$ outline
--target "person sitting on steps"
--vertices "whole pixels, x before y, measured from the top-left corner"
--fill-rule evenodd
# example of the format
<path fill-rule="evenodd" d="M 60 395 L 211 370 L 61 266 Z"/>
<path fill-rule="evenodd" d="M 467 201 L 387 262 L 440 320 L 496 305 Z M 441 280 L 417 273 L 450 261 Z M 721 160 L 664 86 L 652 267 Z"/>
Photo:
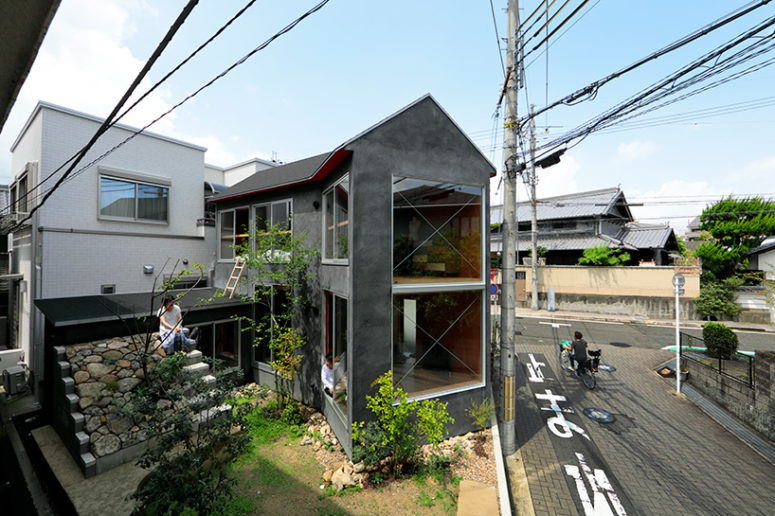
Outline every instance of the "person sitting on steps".
<path fill-rule="evenodd" d="M 570 370 L 575 370 L 577 375 L 579 374 L 578 368 L 575 365 L 574 360 L 579 362 L 579 366 L 583 365 L 587 359 L 587 342 L 584 340 L 581 332 L 575 330 L 574 339 L 571 344 L 570 365 Z"/>
<path fill-rule="evenodd" d="M 157 314 L 160 320 L 159 337 L 161 340 L 163 349 L 168 356 L 178 351 L 182 351 L 189 352 L 195 349 L 197 344 L 196 339 L 186 337 L 186 331 L 182 326 L 182 316 L 180 307 L 176 304 L 174 296 L 169 294 L 165 294 L 162 301 L 162 305 L 159 309 Z M 192 333 L 192 338 L 196 335 L 198 328 L 196 327 Z"/>

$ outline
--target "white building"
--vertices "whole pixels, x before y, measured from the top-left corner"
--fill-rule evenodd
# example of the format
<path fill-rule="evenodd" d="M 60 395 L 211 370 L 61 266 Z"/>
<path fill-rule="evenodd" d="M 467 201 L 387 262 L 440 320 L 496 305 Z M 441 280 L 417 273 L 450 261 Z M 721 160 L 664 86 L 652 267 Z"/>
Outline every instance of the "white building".
<path fill-rule="evenodd" d="M 151 292 L 174 270 L 202 264 L 206 281 L 210 281 L 216 258 L 214 221 L 206 216 L 205 197 L 255 171 L 272 166 L 271 162 L 254 160 L 225 169 L 204 164 L 205 148 L 156 134 L 144 132 L 127 141 L 138 130 L 118 123 L 103 135 L 56 191 L 10 238 L 11 261 L 8 347 L 22 348 L 32 373 L 43 370 L 43 316 L 32 304 L 35 299 L 145 292 Z M 103 120 L 97 117 L 40 101 L 12 145 L 10 200 L 13 209 L 4 218 L 3 227 L 7 228 L 31 213 L 67 170 L 68 161 L 88 142 Z M 123 143 L 96 163 L 91 163 Z"/>

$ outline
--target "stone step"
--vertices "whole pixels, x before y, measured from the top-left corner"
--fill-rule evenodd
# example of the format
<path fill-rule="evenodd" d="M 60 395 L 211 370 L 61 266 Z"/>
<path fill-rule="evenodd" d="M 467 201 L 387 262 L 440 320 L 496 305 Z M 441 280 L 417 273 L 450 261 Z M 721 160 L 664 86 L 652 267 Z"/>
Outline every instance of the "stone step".
<path fill-rule="evenodd" d="M 200 350 L 194 350 L 187 353 L 185 359 L 186 365 L 191 365 L 202 361 L 203 355 Z"/>
<path fill-rule="evenodd" d="M 188 372 L 197 374 L 203 376 L 209 372 L 209 365 L 203 362 L 197 362 L 192 364 L 184 366 L 183 369 Z"/>

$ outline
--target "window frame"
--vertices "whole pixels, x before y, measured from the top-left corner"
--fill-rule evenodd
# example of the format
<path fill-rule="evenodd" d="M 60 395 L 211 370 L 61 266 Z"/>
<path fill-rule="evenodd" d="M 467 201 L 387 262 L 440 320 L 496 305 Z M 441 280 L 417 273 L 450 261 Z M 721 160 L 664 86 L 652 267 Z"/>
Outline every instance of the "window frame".
<path fill-rule="evenodd" d="M 345 366 L 344 377 L 348 385 L 350 385 L 350 370 L 351 368 L 349 363 L 350 337 L 349 326 L 350 328 L 351 309 L 349 297 L 337 292 L 330 290 L 323 290 L 323 305 L 326 312 L 321 319 L 323 325 L 322 338 L 322 351 L 321 356 L 324 362 L 326 353 L 326 347 L 329 342 L 336 360 L 336 345 L 335 347 L 337 312 L 336 305 L 337 298 L 344 301 L 346 309 L 345 327 L 346 337 L 344 344 Z M 346 407 L 342 407 L 336 400 L 331 398 L 324 394 L 323 396 L 329 404 L 335 407 L 347 420 L 349 409 L 349 397 L 346 403 Z M 329 315 L 334 327 L 329 329 Z M 336 392 L 336 375 L 334 387 Z M 327 301 L 330 295 L 330 305 Z M 329 305 L 331 310 L 330 314 L 328 313 Z"/>
<path fill-rule="evenodd" d="M 408 394 L 408 399 L 420 401 L 481 388 L 486 385 L 486 378 L 489 373 L 486 360 L 487 338 L 487 319 L 488 307 L 487 284 L 488 278 L 485 266 L 489 259 L 486 248 L 487 228 L 487 214 L 484 209 L 487 190 L 484 185 L 461 182 L 442 181 L 402 174 L 393 174 L 391 178 L 391 242 L 395 241 L 394 229 L 395 198 L 393 187 L 397 178 L 405 178 L 429 183 L 461 185 L 480 189 L 482 206 L 480 218 L 481 251 L 481 274 L 479 280 L 474 282 L 432 282 L 433 277 L 428 277 L 429 281 L 422 283 L 395 283 L 391 281 L 391 306 L 396 295 L 415 293 L 415 294 L 470 291 L 480 293 L 481 299 L 480 350 L 481 372 L 479 381 L 462 386 L 445 388 L 430 391 L 419 394 Z M 390 332 L 391 352 L 390 360 L 391 371 L 395 371 L 393 350 L 394 328 L 391 314 L 391 328 Z M 391 252 L 391 280 L 394 273 L 393 252 Z"/>
<path fill-rule="evenodd" d="M 248 232 L 245 238 L 249 238 L 250 230 L 252 223 L 250 219 L 251 211 L 250 207 L 246 206 L 240 206 L 238 207 L 218 211 L 217 224 L 218 260 L 220 262 L 234 262 L 236 257 L 236 251 L 233 246 L 235 246 L 238 237 L 237 218 L 237 211 L 246 209 L 248 218 Z M 222 227 L 223 215 L 229 213 L 233 214 L 233 226 L 232 228 L 231 243 L 227 245 L 231 252 L 231 257 L 223 257 Z"/>
<path fill-rule="evenodd" d="M 273 209 L 275 205 L 284 204 L 287 206 L 286 212 L 289 228 L 286 232 L 292 236 L 293 234 L 293 198 L 287 198 L 278 200 L 253 204 L 250 207 L 250 222 L 254 236 L 258 236 L 256 225 L 256 213 L 259 208 L 267 208 L 267 212 L 269 215 L 270 221 L 268 225 L 270 228 L 275 225 Z M 251 241 L 252 250 L 256 250 L 255 241 Z M 273 251 L 275 250 L 273 246 Z"/>
<path fill-rule="evenodd" d="M 113 173 L 106 171 L 100 171 L 98 175 L 98 207 L 97 211 L 99 220 L 162 225 L 169 225 L 170 221 L 170 197 L 171 185 L 169 181 L 159 179 L 133 177 L 119 173 Z M 131 184 L 134 186 L 134 216 L 130 217 L 103 214 L 102 197 L 103 192 L 102 188 L 103 184 L 103 179 Z M 159 219 L 141 218 L 139 215 L 139 197 L 138 195 L 140 186 L 146 186 L 156 188 L 160 188 L 166 192 L 165 198 L 165 215 L 163 220 Z"/>
<path fill-rule="evenodd" d="M 275 326 L 271 316 L 273 316 L 275 312 L 275 305 L 276 297 L 275 292 L 278 290 L 288 290 L 287 287 L 280 284 L 272 284 L 270 285 L 262 285 L 271 287 L 270 316 L 270 334 L 269 338 L 270 342 L 274 336 Z M 259 346 L 252 346 L 251 359 L 253 367 L 256 367 L 274 374 L 274 372 L 268 362 L 260 361 L 256 359 L 256 351 Z M 269 347 L 269 359 L 271 362 L 274 358 L 273 355 L 273 350 Z M 253 331 L 253 340 L 255 343 L 255 331 Z M 254 313 L 254 319 L 256 314 Z"/>
<path fill-rule="evenodd" d="M 236 325 L 236 340 L 235 345 L 236 355 L 235 359 L 237 368 L 242 368 L 241 361 L 241 346 L 242 325 L 240 320 L 232 318 L 210 320 L 195 324 L 201 331 L 207 331 L 211 332 L 210 339 L 210 350 L 203 350 L 200 345 L 199 350 L 206 356 L 226 362 L 226 359 L 215 356 L 216 352 L 216 325 L 230 323 Z M 233 364 L 227 364 L 226 367 L 231 367 Z"/>
<path fill-rule="evenodd" d="M 322 236 L 321 263 L 333 265 L 348 265 L 352 248 L 350 231 L 351 195 L 350 172 L 348 170 L 337 180 L 322 192 L 321 200 L 322 214 Z M 337 224 L 335 194 L 336 187 L 347 181 L 348 192 L 347 209 L 347 232 L 348 252 L 346 258 L 337 257 L 338 253 L 338 248 L 336 238 L 336 232 Z M 326 255 L 326 247 L 328 243 L 327 235 L 328 235 L 327 229 L 326 212 L 328 205 L 327 195 L 332 194 L 332 210 L 333 233 L 332 252 L 335 257 L 329 258 Z"/>

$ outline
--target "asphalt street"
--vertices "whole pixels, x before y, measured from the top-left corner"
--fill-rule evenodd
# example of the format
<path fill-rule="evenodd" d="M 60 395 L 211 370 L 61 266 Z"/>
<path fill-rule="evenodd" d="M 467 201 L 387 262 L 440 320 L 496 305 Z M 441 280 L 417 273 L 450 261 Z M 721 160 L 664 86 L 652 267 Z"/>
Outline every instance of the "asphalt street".
<path fill-rule="evenodd" d="M 608 345 L 622 348 L 635 347 L 658 349 L 675 344 L 675 327 L 670 325 L 641 324 L 636 322 L 602 322 L 546 316 L 523 316 L 516 319 L 517 339 L 524 337 L 535 338 L 540 342 L 554 342 L 572 339 L 572 331 L 581 331 L 592 348 Z M 739 341 L 739 350 L 750 351 L 760 350 L 765 351 L 775 351 L 775 334 L 752 331 L 736 331 Z M 701 338 L 702 330 L 698 328 L 681 328 L 681 332 Z"/>
<path fill-rule="evenodd" d="M 655 373 L 656 367 L 672 358 L 673 353 L 659 349 L 674 342 L 674 328 L 656 328 L 652 325 L 622 324 L 554 320 L 555 324 L 572 324 L 555 327 L 541 323 L 547 319 L 519 318 L 517 342 L 517 443 L 523 462 L 536 515 L 577 514 L 607 514 L 621 516 L 625 514 L 737 514 L 772 514 L 775 467 L 682 395 L 676 395 L 674 385 Z M 601 363 L 612 366 L 613 372 L 599 372 L 597 388 L 589 391 L 580 380 L 559 369 L 556 340 L 564 340 L 576 329 L 583 332 L 593 347 L 603 350 Z M 585 411 L 593 414 L 605 411 L 614 417 L 613 422 L 601 423 L 586 416 Z M 754 338 L 752 346 L 760 346 Z"/>

